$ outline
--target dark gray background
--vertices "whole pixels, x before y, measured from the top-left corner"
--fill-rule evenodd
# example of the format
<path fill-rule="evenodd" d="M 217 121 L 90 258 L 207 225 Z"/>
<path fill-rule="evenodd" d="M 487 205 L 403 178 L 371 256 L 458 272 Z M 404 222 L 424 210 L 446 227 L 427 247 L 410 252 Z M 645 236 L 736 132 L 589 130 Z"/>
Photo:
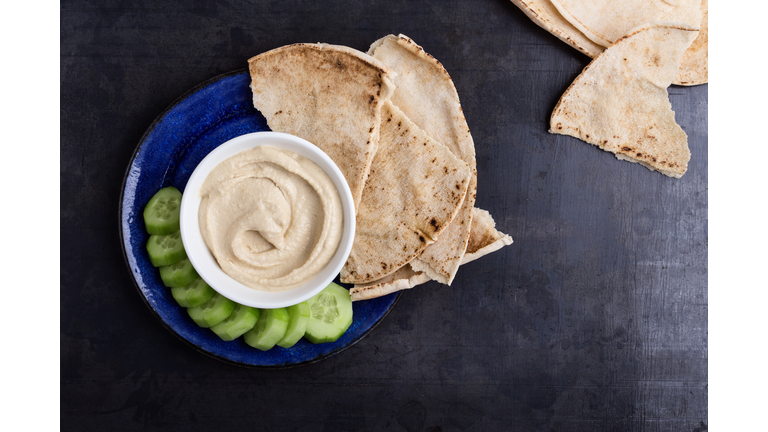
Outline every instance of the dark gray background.
<path fill-rule="evenodd" d="M 330 431 L 702 431 L 707 430 L 707 86 L 668 89 L 677 120 L 688 135 L 692 158 L 684 178 L 673 180 L 572 138 L 548 134 L 548 119 L 557 99 L 590 60 L 541 29 L 507 0 L 237 1 L 72 1 L 61 2 L 61 425 L 63 430 L 221 430 L 226 426 L 245 430 Z M 479 176 L 477 206 L 491 211 L 499 229 L 511 235 L 516 243 L 461 269 L 452 287 L 430 283 L 406 292 L 382 324 L 354 347 L 319 363 L 289 370 L 253 370 L 227 365 L 197 352 L 170 334 L 144 305 L 123 262 L 118 233 L 118 199 L 124 171 L 142 134 L 160 112 L 188 89 L 216 75 L 245 67 L 248 57 L 293 42 L 328 42 L 366 50 L 371 42 L 389 33 L 406 33 L 442 62 L 453 78 L 476 145 Z"/>

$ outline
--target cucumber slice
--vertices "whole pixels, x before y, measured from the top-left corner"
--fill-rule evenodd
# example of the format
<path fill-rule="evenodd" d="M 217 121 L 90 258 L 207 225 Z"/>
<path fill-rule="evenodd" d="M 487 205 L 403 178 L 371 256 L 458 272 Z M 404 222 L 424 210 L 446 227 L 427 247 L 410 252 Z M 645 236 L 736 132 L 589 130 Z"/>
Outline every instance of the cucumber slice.
<path fill-rule="evenodd" d="M 179 305 L 186 308 L 193 308 L 201 305 L 211 299 L 216 293 L 202 278 L 198 278 L 188 285 L 181 287 L 176 287 L 171 289 L 172 295 Z"/>
<path fill-rule="evenodd" d="M 234 340 L 254 327 L 260 315 L 260 309 L 254 308 L 239 304 L 237 304 L 230 316 L 220 323 L 210 328 L 223 340 L 228 341 Z"/>
<path fill-rule="evenodd" d="M 146 229 L 149 234 L 165 235 L 170 234 L 180 229 L 180 206 L 182 195 L 176 188 L 171 186 L 161 189 L 150 199 L 145 208 L 143 214 Z"/>
<path fill-rule="evenodd" d="M 199 276 L 193 267 L 189 259 L 182 259 L 182 260 L 172 265 L 160 267 L 159 269 L 161 277 L 165 286 L 170 288 L 187 286 L 194 281 L 199 278 Z"/>
<path fill-rule="evenodd" d="M 285 334 L 281 340 L 275 344 L 284 348 L 290 348 L 304 336 L 306 328 L 310 315 L 310 308 L 308 302 L 304 300 L 304 302 L 291 306 L 287 308 L 290 317 L 290 321 Z"/>
<path fill-rule="evenodd" d="M 213 297 L 203 304 L 197 307 L 186 309 L 189 315 L 200 327 L 209 328 L 223 321 L 231 314 L 235 307 L 235 303 L 220 294 L 216 293 Z"/>
<path fill-rule="evenodd" d="M 307 324 L 305 338 L 316 344 L 336 341 L 349 327 L 353 320 L 352 302 L 348 290 L 332 282 L 322 291 L 308 300 L 310 308 L 311 315 Z"/>
<path fill-rule="evenodd" d="M 153 266 L 158 267 L 172 265 L 187 257 L 186 253 L 183 246 L 180 235 L 180 230 L 167 235 L 151 235 L 147 243 L 147 250 Z"/>
<path fill-rule="evenodd" d="M 290 320 L 290 316 L 286 308 L 279 308 L 277 309 L 265 309 L 261 311 L 261 314 L 254 328 L 244 334 L 244 341 L 249 345 L 262 351 L 266 351 L 274 347 L 277 342 L 281 340 L 284 336 Z"/>

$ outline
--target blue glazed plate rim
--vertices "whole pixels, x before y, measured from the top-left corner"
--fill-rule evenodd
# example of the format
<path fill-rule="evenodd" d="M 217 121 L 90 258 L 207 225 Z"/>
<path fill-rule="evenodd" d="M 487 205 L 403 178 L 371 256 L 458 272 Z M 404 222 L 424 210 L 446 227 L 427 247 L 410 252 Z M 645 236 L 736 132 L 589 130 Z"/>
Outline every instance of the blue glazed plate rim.
<path fill-rule="evenodd" d="M 182 336 L 162 318 L 158 312 L 150 303 L 135 278 L 130 266 L 122 224 L 124 209 L 123 205 L 126 188 L 130 173 L 136 159 L 148 139 L 158 125 L 175 107 L 201 90 L 223 79 L 249 72 L 246 67 L 215 76 L 195 86 L 177 98 L 159 114 L 155 118 L 140 139 L 129 161 L 122 181 L 118 207 L 118 228 L 120 235 L 121 250 L 124 262 L 134 286 L 138 292 L 140 297 L 146 306 L 168 331 L 187 345 L 207 356 L 231 365 L 254 369 L 267 369 L 272 370 L 287 369 L 306 365 L 322 361 L 339 353 L 356 344 L 376 328 L 398 302 L 403 292 L 398 292 L 394 300 L 384 313 L 367 329 L 354 339 L 330 352 L 305 361 L 295 363 L 276 365 L 255 365 L 233 360 L 206 350 Z"/>

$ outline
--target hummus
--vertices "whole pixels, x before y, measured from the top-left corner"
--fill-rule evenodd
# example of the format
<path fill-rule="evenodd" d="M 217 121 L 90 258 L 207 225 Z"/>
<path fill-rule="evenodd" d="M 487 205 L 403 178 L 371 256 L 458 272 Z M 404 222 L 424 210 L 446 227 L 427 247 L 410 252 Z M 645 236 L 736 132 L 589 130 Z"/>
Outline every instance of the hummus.
<path fill-rule="evenodd" d="M 340 243 L 343 223 L 342 203 L 339 193 L 332 181 L 324 171 L 312 161 L 289 151 L 266 146 L 260 146 L 239 153 L 216 166 L 203 182 L 200 192 L 202 199 L 198 216 L 202 237 L 223 271 L 236 280 L 254 289 L 265 291 L 279 291 L 292 288 L 306 282 L 318 273 L 330 262 Z"/>

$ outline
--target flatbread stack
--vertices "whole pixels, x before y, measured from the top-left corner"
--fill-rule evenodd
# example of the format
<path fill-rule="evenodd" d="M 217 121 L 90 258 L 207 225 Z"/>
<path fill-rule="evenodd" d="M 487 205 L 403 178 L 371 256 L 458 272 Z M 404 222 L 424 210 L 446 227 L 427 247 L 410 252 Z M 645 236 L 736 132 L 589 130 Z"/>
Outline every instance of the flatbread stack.
<path fill-rule="evenodd" d="M 459 98 L 449 74 L 439 62 L 406 36 L 389 35 L 373 43 L 368 53 L 386 64 L 398 74 L 394 79 L 396 89 L 391 99 L 416 125 L 445 146 L 454 156 L 468 165 L 471 175 L 468 191 L 458 213 L 441 236 L 440 240 L 427 247 L 424 252 L 410 263 L 414 270 L 424 272 L 432 279 L 444 284 L 450 285 L 458 269 L 468 241 L 477 188 L 477 176 L 474 143 L 460 105 Z"/>
<path fill-rule="evenodd" d="M 366 183 L 357 217 L 357 227 L 353 247 L 347 262 L 341 271 L 341 280 L 346 283 L 364 283 L 384 277 L 421 255 L 430 244 L 434 244 L 457 214 L 466 195 L 470 179 L 470 170 L 466 163 L 454 157 L 445 146 L 431 138 L 402 113 L 400 109 L 388 101 L 383 107 L 379 146 Z"/>
<path fill-rule="evenodd" d="M 673 80 L 674 85 L 700 85 L 708 82 L 708 0 L 677 0 L 673 1 L 655 0 L 510 0 L 538 25 L 581 52 L 593 58 L 634 28 L 652 22 L 663 22 L 681 24 L 701 30 L 697 40 L 690 46 L 680 62 L 679 70 Z"/>
<path fill-rule="evenodd" d="M 357 229 L 351 254 L 341 272 L 341 281 L 356 285 L 350 291 L 353 300 L 369 299 L 434 280 L 450 285 L 461 265 L 512 243 L 511 237 L 498 231 L 490 214 L 474 207 L 477 179 L 474 145 L 450 77 L 440 63 L 407 37 L 390 35 L 374 43 L 368 54 L 346 47 L 323 44 L 295 44 L 269 51 L 249 60 L 254 105 L 266 118 L 270 129 L 296 135 L 314 143 L 332 158 L 345 176 L 353 193 L 357 215 Z"/>

